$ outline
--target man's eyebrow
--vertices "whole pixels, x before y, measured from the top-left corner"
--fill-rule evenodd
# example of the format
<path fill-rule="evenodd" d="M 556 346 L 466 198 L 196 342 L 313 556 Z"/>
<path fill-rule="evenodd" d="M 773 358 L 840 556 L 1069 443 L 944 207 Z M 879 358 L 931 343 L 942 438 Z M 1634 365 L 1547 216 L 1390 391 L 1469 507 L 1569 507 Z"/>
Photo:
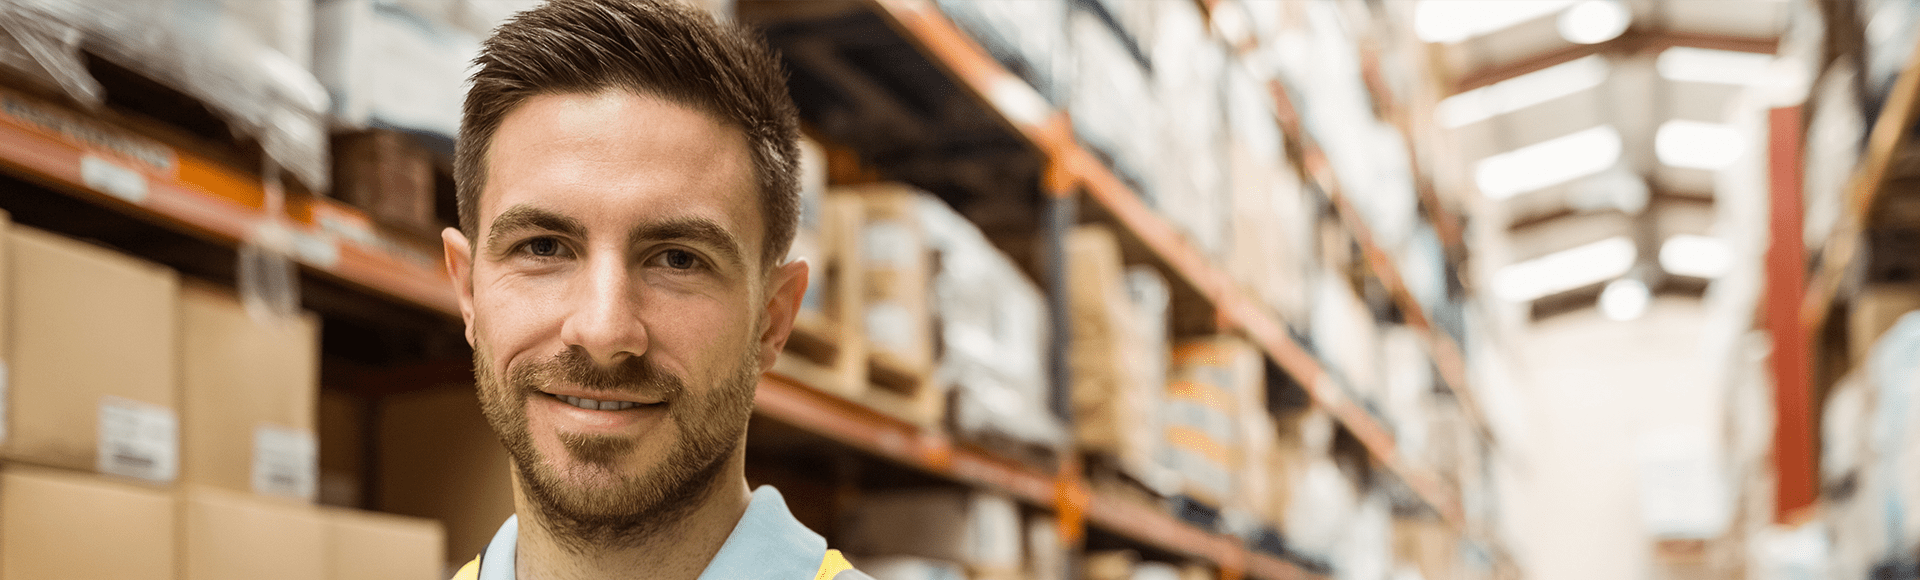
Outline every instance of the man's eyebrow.
<path fill-rule="evenodd" d="M 737 237 L 719 224 L 709 219 L 701 217 L 685 217 L 668 219 L 641 225 L 631 230 L 628 241 L 630 246 L 638 246 L 646 242 L 669 241 L 679 240 L 700 243 L 712 247 L 736 265 L 741 262 L 743 251 Z"/>
<path fill-rule="evenodd" d="M 511 207 L 504 211 L 493 220 L 487 240 L 488 254 L 498 254 L 504 249 L 500 247 L 508 237 L 529 231 L 546 231 L 583 239 L 586 235 L 586 227 L 576 219 L 547 210 L 522 204 Z"/>

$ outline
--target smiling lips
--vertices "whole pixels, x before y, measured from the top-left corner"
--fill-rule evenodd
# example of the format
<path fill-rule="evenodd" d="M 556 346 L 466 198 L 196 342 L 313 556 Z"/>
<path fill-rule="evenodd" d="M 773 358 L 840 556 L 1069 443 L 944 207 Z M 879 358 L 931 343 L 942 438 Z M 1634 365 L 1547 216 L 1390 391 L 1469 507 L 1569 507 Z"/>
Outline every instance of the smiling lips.
<path fill-rule="evenodd" d="M 641 403 L 622 401 L 605 401 L 555 394 L 554 397 L 575 407 L 590 410 L 623 410 L 642 406 Z"/>

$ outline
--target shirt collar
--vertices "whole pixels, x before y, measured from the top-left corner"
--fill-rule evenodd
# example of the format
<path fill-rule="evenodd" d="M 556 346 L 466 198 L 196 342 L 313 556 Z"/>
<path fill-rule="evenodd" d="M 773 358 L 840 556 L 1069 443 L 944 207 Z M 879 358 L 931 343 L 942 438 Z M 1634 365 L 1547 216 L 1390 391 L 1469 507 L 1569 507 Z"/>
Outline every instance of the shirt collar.
<path fill-rule="evenodd" d="M 700 576 L 700 580 L 775 579 L 809 578 L 817 571 L 827 546 L 825 539 L 794 518 L 780 493 L 772 486 L 761 486 L 753 492 L 748 508 L 719 551 Z M 516 580 L 514 575 L 518 525 L 516 515 L 508 518 L 496 533 L 484 553 L 478 580 Z"/>

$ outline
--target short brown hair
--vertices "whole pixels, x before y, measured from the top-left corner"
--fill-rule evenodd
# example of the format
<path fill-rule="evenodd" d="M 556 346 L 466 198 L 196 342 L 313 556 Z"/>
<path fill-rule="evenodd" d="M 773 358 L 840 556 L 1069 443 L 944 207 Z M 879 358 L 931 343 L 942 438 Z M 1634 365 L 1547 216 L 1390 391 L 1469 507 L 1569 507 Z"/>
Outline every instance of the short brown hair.
<path fill-rule="evenodd" d="M 478 234 L 478 198 L 484 187 L 490 142 L 506 115 L 533 95 L 561 93 L 593 93 L 609 89 L 623 89 L 663 99 L 707 113 L 745 132 L 762 198 L 764 264 L 773 264 L 785 256 L 798 223 L 797 169 L 798 114 L 786 89 L 784 72 L 761 40 L 740 28 L 721 25 L 705 11 L 674 0 L 553 0 L 506 21 L 483 43 L 463 109 L 455 159 L 456 197 L 461 230 L 471 239 Z"/>

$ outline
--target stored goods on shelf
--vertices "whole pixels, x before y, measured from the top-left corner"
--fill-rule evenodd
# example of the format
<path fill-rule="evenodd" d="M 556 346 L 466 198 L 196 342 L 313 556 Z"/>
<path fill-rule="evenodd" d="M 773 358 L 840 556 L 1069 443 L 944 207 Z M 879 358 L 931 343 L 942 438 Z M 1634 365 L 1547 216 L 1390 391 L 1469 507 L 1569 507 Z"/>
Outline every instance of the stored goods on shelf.
<path fill-rule="evenodd" d="M 1846 321 L 1850 360 L 1855 366 L 1865 363 L 1869 354 L 1883 335 L 1899 321 L 1908 312 L 1920 310 L 1920 284 L 1872 284 L 1862 288 L 1850 298 L 1851 308 L 1848 312 Z"/>
<path fill-rule="evenodd" d="M 996 575 L 1018 574 L 1023 566 L 1023 521 L 1017 504 L 1007 497 L 983 491 L 955 488 L 892 490 L 868 493 L 846 514 L 839 538 L 850 554 L 865 556 L 906 555 L 961 564 L 973 575 Z"/>
<path fill-rule="evenodd" d="M 1056 105 L 1066 104 L 1072 72 L 1072 47 L 1067 36 L 1067 19 L 1072 2 L 1065 0 L 937 0 L 941 11 L 972 38 L 1005 68 L 1030 84 L 1044 97 Z"/>
<path fill-rule="evenodd" d="M 173 482 L 179 471 L 176 311 L 179 282 L 174 271 L 110 250 L 29 227 L 13 226 L 5 233 L 11 295 L 5 297 L 12 326 L 3 453 L 11 460 L 79 470 L 91 470 L 160 482 Z M 110 352 L 111 365 L 100 362 Z"/>
<path fill-rule="evenodd" d="M 1264 158 L 1255 148 L 1236 140 L 1227 149 L 1231 171 L 1230 229 L 1232 237 L 1224 261 L 1224 268 L 1242 287 L 1279 315 L 1284 323 L 1304 326 L 1310 317 L 1315 233 L 1316 209 L 1301 187 L 1297 173 L 1278 162 L 1278 157 Z"/>
<path fill-rule="evenodd" d="M 313 29 L 313 3 L 305 0 L 262 2 L 243 0 L 167 0 L 150 2 L 17 0 L 0 4 L 0 20 L 22 24 L 8 29 L 20 33 L 35 51 L 0 51 L 0 70 L 10 68 L 50 82 L 74 100 L 91 107 L 104 106 L 107 95 L 86 64 L 81 49 L 164 84 L 205 104 L 240 134 L 257 140 L 267 157 L 313 190 L 327 188 L 329 162 L 324 118 L 329 96 L 307 67 Z"/>
<path fill-rule="evenodd" d="M 1294 424 L 1301 451 L 1296 469 L 1289 474 L 1287 503 L 1281 525 L 1287 547 L 1294 557 L 1324 566 L 1334 558 L 1339 544 L 1355 516 L 1360 498 L 1355 485 L 1330 458 L 1335 427 L 1331 417 L 1317 409 L 1301 416 Z"/>
<path fill-rule="evenodd" d="M 451 139 L 457 134 L 467 68 L 480 47 L 476 34 L 444 21 L 416 14 L 403 5 L 372 0 L 325 0 L 316 5 L 314 73 L 333 95 L 332 119 L 336 126 L 354 129 L 389 127 Z"/>
<path fill-rule="evenodd" d="M 502 523 L 514 512 L 509 457 L 482 415 L 471 385 L 448 385 L 384 398 L 378 410 L 376 468 L 378 478 L 373 507 L 389 512 L 439 520 L 445 527 L 447 564 L 458 566 L 482 551 Z"/>
<path fill-rule="evenodd" d="M 287 319 L 252 316 L 229 292 L 199 284 L 186 284 L 181 288 L 179 306 L 181 461 L 180 482 L 312 501 L 318 494 L 318 455 L 315 428 L 320 348 L 317 316 L 310 314 Z"/>
<path fill-rule="evenodd" d="M 849 258 L 862 261 L 864 297 L 858 316 L 868 344 L 877 356 L 888 358 L 910 372 L 924 372 L 932 366 L 932 350 L 929 320 L 928 286 L 931 276 L 927 236 L 917 214 L 918 201 L 926 194 L 902 185 L 873 185 L 838 189 L 829 194 L 859 207 L 858 221 L 845 230 L 857 239 L 858 253 Z"/>
<path fill-rule="evenodd" d="M 1849 195 L 1849 180 L 1861 160 L 1869 125 L 1861 108 L 1855 68 L 1843 58 L 1821 74 L 1805 107 L 1808 112 L 1802 156 L 1802 196 L 1803 242 L 1810 256 L 1818 254 L 1834 236 Z"/>
<path fill-rule="evenodd" d="M 1864 55 L 1863 62 L 1865 67 L 1864 84 L 1868 100 L 1877 103 L 1884 103 L 1899 75 L 1914 55 L 1916 45 L 1920 43 L 1920 4 L 1909 0 L 1867 0 L 1856 6 L 1862 19 L 1865 44 L 1862 48 Z"/>
<path fill-rule="evenodd" d="M 330 580 L 438 580 L 442 578 L 446 557 L 444 553 L 444 531 L 437 521 L 346 509 L 325 509 L 327 565 Z"/>
<path fill-rule="evenodd" d="M 1149 49 L 1156 112 L 1151 121 L 1157 124 L 1149 138 L 1154 139 L 1156 166 L 1151 184 L 1156 208 L 1180 229 L 1206 254 L 1217 259 L 1226 254 L 1230 236 L 1227 140 L 1224 89 L 1229 61 L 1225 48 L 1210 35 L 1207 23 L 1196 2 L 1143 2 L 1156 22 Z"/>
<path fill-rule="evenodd" d="M 52 578 L 103 578 L 149 580 L 171 580 L 179 577 L 176 535 L 176 500 L 169 492 L 89 474 L 16 465 L 0 466 L 0 535 L 0 580 L 36 580 Z"/>
<path fill-rule="evenodd" d="M 334 171 L 333 197 L 364 210 L 375 221 L 417 236 L 429 238 L 436 236 L 443 225 L 437 217 L 436 178 L 434 152 L 411 136 L 391 129 L 371 129 L 337 135 L 333 141 Z"/>
<path fill-rule="evenodd" d="M 919 557 L 893 555 L 854 559 L 858 569 L 876 580 L 972 580 L 965 568 L 955 563 Z"/>
<path fill-rule="evenodd" d="M 1086 580 L 1132 580 L 1134 570 L 1138 563 L 1138 555 L 1131 551 L 1091 551 L 1085 553 L 1081 560 L 1082 577 Z"/>
<path fill-rule="evenodd" d="M 1182 341 L 1174 347 L 1165 399 L 1163 441 L 1161 447 L 1161 462 L 1180 475 L 1179 494 L 1215 509 L 1222 508 L 1237 491 L 1234 487 L 1240 459 L 1241 432 L 1236 420 L 1248 391 L 1263 388 L 1263 358 L 1250 344 L 1236 337 L 1216 336 Z"/>
<path fill-rule="evenodd" d="M 1436 385 L 1433 367 L 1417 332 L 1406 326 L 1395 325 L 1383 328 L 1380 333 L 1381 347 L 1382 386 L 1378 403 L 1384 420 L 1394 432 L 1397 452 L 1409 457 L 1422 458 L 1427 456 L 1429 445 L 1428 419 L 1433 409 L 1433 392 Z"/>
<path fill-rule="evenodd" d="M 1175 475 L 1156 461 L 1167 373 L 1167 310 L 1169 297 L 1165 281 L 1149 268 L 1130 274 L 1123 263 L 1119 243 L 1112 231 L 1102 226 L 1080 226 L 1064 240 L 1072 326 L 1070 359 L 1075 440 L 1080 449 L 1114 463 L 1121 472 L 1165 496 L 1176 492 Z M 1129 280 L 1137 280 L 1138 292 L 1130 291 Z"/>
<path fill-rule="evenodd" d="M 1074 49 L 1073 84 L 1069 93 L 1068 108 L 1076 134 L 1087 147 L 1105 157 L 1119 177 L 1128 182 L 1151 205 L 1159 204 L 1155 186 L 1157 172 L 1163 170 L 1157 133 L 1163 111 L 1158 105 L 1147 73 L 1112 30 L 1096 16 L 1084 10 L 1075 10 L 1068 16 L 1068 38 Z"/>
<path fill-rule="evenodd" d="M 835 246 L 831 236 L 835 231 L 825 223 L 828 217 L 825 201 L 828 186 L 827 165 L 824 150 L 818 142 L 802 137 L 799 142 L 799 165 L 798 178 L 799 216 L 794 239 L 787 256 L 788 260 L 805 259 L 809 265 L 809 284 L 801 304 L 796 326 L 807 326 L 831 334 L 827 327 L 831 320 L 829 310 L 831 287 L 828 277 L 834 258 L 829 250 Z"/>
<path fill-rule="evenodd" d="M 1316 277 L 1311 326 L 1312 344 L 1327 372 L 1352 393 L 1364 401 L 1377 404 L 1383 387 L 1380 345 L 1380 330 L 1368 306 L 1339 273 L 1327 271 Z"/>
<path fill-rule="evenodd" d="M 1026 580 L 1066 580 L 1068 576 L 1067 546 L 1061 541 L 1055 516 L 1048 514 L 1032 514 L 1025 517 L 1026 558 L 1023 569 Z"/>
<path fill-rule="evenodd" d="M 939 329 L 939 353 L 933 381 L 950 395 L 946 421 L 960 437 L 995 447 L 1007 445 L 1049 455 L 1069 443 L 1068 433 L 1049 407 L 1050 392 L 1045 363 L 1049 320 L 1043 295 L 1010 258 L 1000 252 L 977 227 L 936 197 L 920 196 L 915 211 L 932 255 L 932 326 Z"/>
<path fill-rule="evenodd" d="M 281 578 L 293 580 L 328 580 L 326 554 L 327 525 L 321 510 L 315 506 L 217 489 L 189 486 L 182 491 L 180 536 L 182 577 L 197 580 L 252 580 L 262 578 Z"/>
<path fill-rule="evenodd" d="M 1428 519 L 1396 518 L 1393 524 L 1393 548 L 1394 558 L 1404 571 L 1396 570 L 1393 577 L 1415 577 L 1433 579 L 1454 577 L 1458 547 L 1454 531 L 1448 529 L 1444 523 Z"/>

